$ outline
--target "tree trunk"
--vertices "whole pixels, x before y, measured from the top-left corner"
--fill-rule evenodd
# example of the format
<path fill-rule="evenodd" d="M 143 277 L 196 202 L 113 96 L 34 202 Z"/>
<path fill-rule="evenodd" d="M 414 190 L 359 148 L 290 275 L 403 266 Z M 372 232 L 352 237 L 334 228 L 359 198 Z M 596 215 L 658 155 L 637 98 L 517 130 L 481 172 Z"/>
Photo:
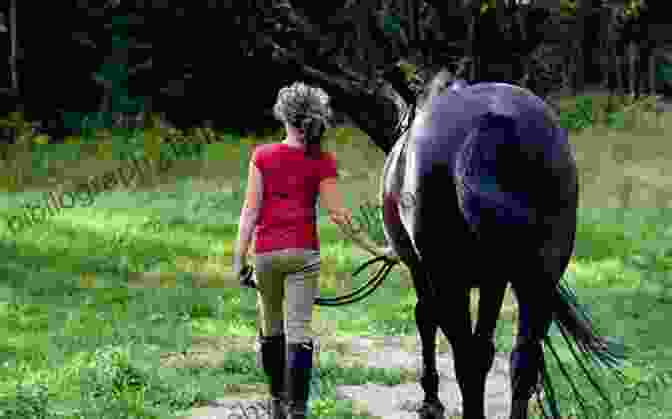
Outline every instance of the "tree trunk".
<path fill-rule="evenodd" d="M 360 57 L 363 61 L 363 68 L 366 78 L 369 83 L 368 87 L 373 88 L 376 77 L 375 70 L 377 65 L 382 65 L 373 58 L 372 52 L 374 51 L 375 47 L 371 34 L 371 29 L 369 23 L 369 19 L 373 11 L 370 5 L 360 7 L 357 29 L 360 42 Z"/>
<path fill-rule="evenodd" d="M 434 41 L 440 41 L 433 44 L 441 47 L 429 49 L 433 64 L 446 65 L 452 62 L 454 57 L 450 57 L 446 52 L 454 49 L 447 45 L 462 41 L 468 38 L 467 33 L 461 34 L 461 38 L 456 38 L 456 32 L 455 23 L 460 21 L 468 24 L 467 14 L 464 12 L 467 7 L 463 5 L 461 0 L 425 0 L 425 3 L 432 7 L 435 11 L 438 22 L 435 21 L 433 32 Z"/>
<path fill-rule="evenodd" d="M 408 32 L 409 36 L 409 40 L 414 49 L 417 47 L 417 42 L 418 38 L 417 33 L 417 0 L 407 0 L 407 5 L 406 9 L 408 20 L 408 25 L 409 30 Z"/>
<path fill-rule="evenodd" d="M 476 79 L 479 66 L 479 61 L 478 52 L 476 49 L 476 30 L 477 20 L 480 15 L 475 9 L 474 5 L 469 5 L 462 8 L 468 23 L 468 35 L 466 56 L 470 58 L 471 62 L 469 76 L 470 80 L 472 81 Z"/>
<path fill-rule="evenodd" d="M 616 77 L 617 87 L 617 95 L 622 96 L 625 91 L 625 87 L 623 75 L 623 57 L 621 53 L 621 49 L 619 44 L 619 47 L 614 49 L 614 56 Z"/>
<path fill-rule="evenodd" d="M 520 41 L 525 45 L 522 55 L 517 58 L 522 61 L 521 64 L 522 76 L 518 81 L 523 88 L 527 88 L 527 82 L 530 69 L 530 62 L 529 58 L 531 51 L 529 51 L 529 37 L 527 31 L 528 11 L 530 10 L 525 6 L 517 6 L 514 14 L 514 23 L 520 36 Z"/>
<path fill-rule="evenodd" d="M 578 38 L 575 42 L 576 59 L 574 88 L 575 92 L 584 90 L 585 85 L 585 63 L 586 65 L 584 46 L 586 38 L 586 33 L 585 22 L 591 8 L 591 1 L 587 0 L 577 0 L 577 9 L 576 32 Z"/>
<path fill-rule="evenodd" d="M 603 54 L 600 58 L 600 72 L 603 85 L 608 85 L 609 81 L 609 66 L 608 62 L 609 58 L 609 52 L 611 44 L 610 39 L 610 26 L 611 18 L 610 9 L 605 7 L 600 10 L 600 22 L 599 37 L 600 53 Z"/>
<path fill-rule="evenodd" d="M 636 80 L 637 76 L 636 71 L 636 64 L 638 52 L 638 48 L 634 41 L 629 41 L 627 47 L 628 73 L 628 94 L 634 98 L 637 94 L 637 89 Z"/>
<path fill-rule="evenodd" d="M 19 91 L 19 84 L 17 66 L 17 19 L 16 12 L 17 14 L 16 0 L 11 0 L 10 7 L 10 16 L 9 20 L 10 24 L 10 40 L 11 44 L 10 59 L 11 84 L 11 88 L 15 97 L 18 97 Z"/>
<path fill-rule="evenodd" d="M 636 83 L 637 95 L 639 97 L 648 94 L 648 66 L 649 62 L 648 58 L 650 50 L 648 46 L 648 42 L 640 40 L 638 44 L 637 59 L 637 85 Z"/>
<path fill-rule="evenodd" d="M 648 90 L 650 95 L 657 95 L 656 84 L 656 61 L 655 48 L 651 48 L 649 52 L 648 58 L 649 62 L 648 66 L 649 74 L 648 72 L 649 77 L 648 84 L 649 82 Z"/>
<path fill-rule="evenodd" d="M 496 11 L 497 33 L 501 35 L 499 41 L 503 47 L 505 46 L 504 50 L 497 54 L 500 57 L 496 60 L 501 64 L 502 80 L 508 82 L 512 82 L 513 77 L 512 70 L 512 60 L 513 59 L 511 52 L 511 34 L 507 27 L 506 4 L 505 0 L 496 0 Z"/>

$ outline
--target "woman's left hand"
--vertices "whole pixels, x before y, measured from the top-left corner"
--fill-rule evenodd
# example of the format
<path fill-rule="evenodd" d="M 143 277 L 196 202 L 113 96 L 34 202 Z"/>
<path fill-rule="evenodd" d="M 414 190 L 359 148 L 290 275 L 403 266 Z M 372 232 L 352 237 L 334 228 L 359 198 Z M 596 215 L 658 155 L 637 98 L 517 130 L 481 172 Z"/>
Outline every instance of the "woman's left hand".
<path fill-rule="evenodd" d="M 256 284 L 253 278 L 253 269 L 251 265 L 246 265 L 242 270 L 239 275 L 239 282 L 241 287 L 250 288 L 256 288 Z"/>

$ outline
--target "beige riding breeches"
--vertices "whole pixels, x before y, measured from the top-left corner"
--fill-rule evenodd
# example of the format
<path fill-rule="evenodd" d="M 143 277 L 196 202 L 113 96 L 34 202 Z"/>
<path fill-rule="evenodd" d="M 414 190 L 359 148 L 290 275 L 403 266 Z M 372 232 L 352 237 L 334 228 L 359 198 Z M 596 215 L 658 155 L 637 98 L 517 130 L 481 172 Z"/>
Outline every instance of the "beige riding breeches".
<path fill-rule="evenodd" d="M 319 294 L 320 255 L 319 250 L 307 249 L 284 249 L 255 255 L 254 261 L 257 286 L 257 305 L 261 329 L 264 336 L 276 336 L 284 332 L 288 343 L 300 343 L 313 341 L 311 323 L 314 300 Z M 283 316 L 283 301 L 285 308 Z"/>

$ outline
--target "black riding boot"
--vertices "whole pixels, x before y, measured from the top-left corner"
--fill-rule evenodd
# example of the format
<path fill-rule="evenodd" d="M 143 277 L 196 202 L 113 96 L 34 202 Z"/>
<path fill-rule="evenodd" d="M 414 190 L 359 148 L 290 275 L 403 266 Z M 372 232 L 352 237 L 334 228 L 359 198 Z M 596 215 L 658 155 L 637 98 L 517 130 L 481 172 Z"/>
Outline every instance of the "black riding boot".
<path fill-rule="evenodd" d="M 287 376 L 288 404 L 288 419 L 304 419 L 308 417 L 309 413 L 307 407 L 307 403 L 309 394 L 312 368 L 313 354 L 313 343 L 311 343 L 288 344 L 287 361 Z"/>
<path fill-rule="evenodd" d="M 270 419 L 286 419 L 285 406 L 287 395 L 284 387 L 285 373 L 286 341 L 284 333 L 278 336 L 263 337 L 261 330 L 259 336 L 261 346 L 261 350 L 262 365 L 265 373 L 268 377 L 271 397 L 270 402 Z"/>

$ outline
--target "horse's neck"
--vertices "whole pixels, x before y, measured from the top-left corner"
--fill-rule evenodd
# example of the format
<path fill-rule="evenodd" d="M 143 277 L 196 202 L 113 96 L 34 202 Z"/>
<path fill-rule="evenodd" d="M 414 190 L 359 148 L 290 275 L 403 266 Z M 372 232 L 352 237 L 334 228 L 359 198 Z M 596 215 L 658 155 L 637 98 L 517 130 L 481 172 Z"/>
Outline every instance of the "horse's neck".
<path fill-rule="evenodd" d="M 383 171 L 383 178 L 381 184 L 381 196 L 391 193 L 399 195 L 403 186 L 406 168 L 406 153 L 410 136 L 408 131 L 399 138 L 388 155 L 386 159 Z"/>

